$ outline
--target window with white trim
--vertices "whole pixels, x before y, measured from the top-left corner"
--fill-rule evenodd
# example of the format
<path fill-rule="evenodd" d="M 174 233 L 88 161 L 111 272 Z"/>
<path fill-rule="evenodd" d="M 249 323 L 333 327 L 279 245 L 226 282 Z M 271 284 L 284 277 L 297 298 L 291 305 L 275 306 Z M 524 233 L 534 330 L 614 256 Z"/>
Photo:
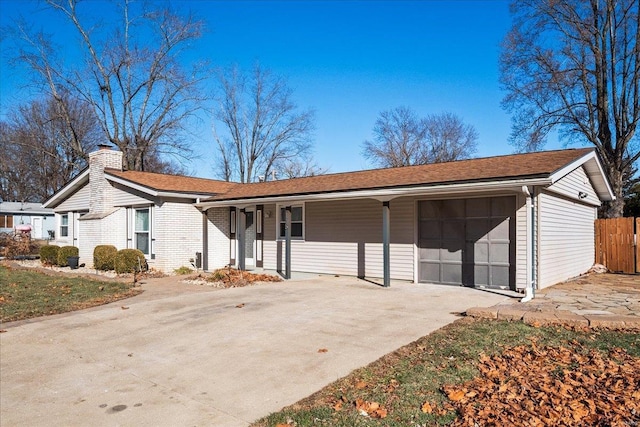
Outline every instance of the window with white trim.
<path fill-rule="evenodd" d="M 69 214 L 61 214 L 60 219 L 60 237 L 68 237 L 69 229 L 68 230 L 69 222 Z"/>
<path fill-rule="evenodd" d="M 134 209 L 134 238 L 135 248 L 140 250 L 146 255 L 150 254 L 151 241 L 150 234 L 150 208 Z"/>
<path fill-rule="evenodd" d="M 304 238 L 304 205 L 297 205 L 295 206 L 291 206 L 291 238 L 301 240 Z M 279 207 L 279 238 L 284 240 L 286 231 L 286 207 Z"/>

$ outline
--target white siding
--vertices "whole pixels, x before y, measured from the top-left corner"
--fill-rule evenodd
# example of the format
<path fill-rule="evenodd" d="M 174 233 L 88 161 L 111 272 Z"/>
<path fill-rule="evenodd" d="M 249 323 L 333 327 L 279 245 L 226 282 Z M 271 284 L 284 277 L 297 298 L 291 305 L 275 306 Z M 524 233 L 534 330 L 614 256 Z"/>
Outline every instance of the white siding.
<path fill-rule="evenodd" d="M 600 201 L 583 167 L 579 167 L 559 180 L 548 188 L 548 191 L 560 194 L 575 200 L 580 200 L 584 203 L 591 204 L 595 206 L 600 206 Z M 581 199 L 579 199 L 579 193 L 583 193 L 587 196 Z"/>
<path fill-rule="evenodd" d="M 88 184 L 81 188 L 61 203 L 55 208 L 55 212 L 64 212 L 77 210 L 84 211 L 89 211 L 90 187 Z"/>
<path fill-rule="evenodd" d="M 230 258 L 229 221 L 229 208 L 225 207 L 213 208 L 207 211 L 208 227 L 208 269 L 213 270 L 224 267 L 229 264 Z"/>
<path fill-rule="evenodd" d="M 292 240 L 291 268 L 294 271 L 374 277 L 382 277 L 382 203 L 373 199 L 340 201 L 310 202 L 305 204 L 305 241 Z M 414 198 L 403 198 L 390 201 L 391 213 L 391 243 L 390 247 L 391 269 L 391 277 L 395 279 L 414 280 Z M 264 264 L 266 269 L 275 269 L 282 266 L 278 264 L 278 251 L 282 260 L 284 256 L 284 242 L 275 241 L 277 225 L 275 221 L 275 207 L 265 205 L 265 211 L 274 208 L 274 216 L 265 219 Z"/>
<path fill-rule="evenodd" d="M 557 283 L 584 273 L 594 264 L 594 220 L 596 216 L 596 208 L 548 193 L 541 193 L 538 198 L 538 287 L 543 288 Z"/>
<path fill-rule="evenodd" d="M 113 202 L 113 206 L 133 206 L 138 205 L 147 204 L 151 202 L 151 198 L 145 198 L 140 195 L 134 194 L 133 190 L 125 191 L 117 186 L 112 186 Z"/>
<path fill-rule="evenodd" d="M 202 213 L 190 203 L 182 203 L 166 202 L 154 208 L 152 218 L 152 236 L 155 240 L 152 244 L 153 252 L 156 256 L 155 260 L 150 260 L 149 265 L 160 270 L 169 272 L 182 266 L 190 266 L 190 259 L 195 258 L 197 252 L 203 252 L 203 226 Z"/>

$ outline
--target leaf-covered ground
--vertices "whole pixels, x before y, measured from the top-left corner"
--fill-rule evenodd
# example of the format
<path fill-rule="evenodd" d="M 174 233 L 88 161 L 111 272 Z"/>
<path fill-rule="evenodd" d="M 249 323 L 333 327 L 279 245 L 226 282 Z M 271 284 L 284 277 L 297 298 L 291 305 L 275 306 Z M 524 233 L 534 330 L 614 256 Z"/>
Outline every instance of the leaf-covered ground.
<path fill-rule="evenodd" d="M 136 295 L 143 291 L 125 283 L 114 281 L 100 281 L 62 274 L 48 274 L 26 269 L 16 269 L 0 264 L 0 321 L 5 322 L 13 321 L 77 310 L 104 304 Z"/>
<path fill-rule="evenodd" d="M 560 327 L 533 327 L 522 323 L 471 319 L 465 318 L 397 350 L 333 383 L 311 396 L 255 423 L 254 426 L 417 426 L 451 425 L 462 426 L 543 426 L 558 425 L 629 426 L 640 425 L 640 394 L 640 335 L 638 331 L 578 330 Z"/>

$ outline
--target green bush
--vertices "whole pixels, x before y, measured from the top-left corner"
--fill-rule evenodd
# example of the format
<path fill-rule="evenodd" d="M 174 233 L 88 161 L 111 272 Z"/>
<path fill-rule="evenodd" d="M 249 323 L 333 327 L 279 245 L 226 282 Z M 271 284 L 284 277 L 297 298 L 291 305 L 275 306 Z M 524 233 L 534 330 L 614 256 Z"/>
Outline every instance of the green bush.
<path fill-rule="evenodd" d="M 57 265 L 58 254 L 60 247 L 56 245 L 45 245 L 40 248 L 40 253 L 39 251 L 41 263 L 45 265 Z"/>
<path fill-rule="evenodd" d="M 79 256 L 79 249 L 74 246 L 63 246 L 59 248 L 57 256 L 57 265 L 61 267 L 65 267 L 69 265 L 68 264 L 67 258 L 73 256 Z"/>
<path fill-rule="evenodd" d="M 186 266 L 182 266 L 174 270 L 174 272 L 178 275 L 185 275 L 193 273 L 194 270 L 193 269 Z"/>
<path fill-rule="evenodd" d="M 143 253 L 137 249 L 123 249 L 118 251 L 115 257 L 114 267 L 117 274 L 128 273 L 132 273 L 138 271 L 143 271 L 147 270 L 147 264 Z"/>
<path fill-rule="evenodd" d="M 116 255 L 118 251 L 116 247 L 112 245 L 99 245 L 94 248 L 93 257 L 93 267 L 98 270 L 106 271 L 115 269 L 115 261 Z"/>

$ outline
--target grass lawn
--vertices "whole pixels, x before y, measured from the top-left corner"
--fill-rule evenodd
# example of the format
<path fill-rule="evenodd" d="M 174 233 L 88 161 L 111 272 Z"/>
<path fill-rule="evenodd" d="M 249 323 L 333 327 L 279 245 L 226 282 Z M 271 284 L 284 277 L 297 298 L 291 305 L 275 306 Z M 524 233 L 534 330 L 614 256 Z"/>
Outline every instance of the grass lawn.
<path fill-rule="evenodd" d="M 295 404 L 256 422 L 253 426 L 385 426 L 489 425 L 640 425 L 640 334 L 636 331 L 572 330 L 561 327 L 532 327 L 520 322 L 477 320 L 465 318 L 397 350 L 335 382 L 307 398 Z"/>
<path fill-rule="evenodd" d="M 34 271 L 14 269 L 0 264 L 0 321 L 5 322 L 25 319 L 71 311 L 104 304 L 135 295 L 142 292 L 138 289 L 132 289 L 129 284 L 110 281 L 98 281 L 80 277 L 68 277 L 63 274 L 55 275 L 50 275 Z"/>

